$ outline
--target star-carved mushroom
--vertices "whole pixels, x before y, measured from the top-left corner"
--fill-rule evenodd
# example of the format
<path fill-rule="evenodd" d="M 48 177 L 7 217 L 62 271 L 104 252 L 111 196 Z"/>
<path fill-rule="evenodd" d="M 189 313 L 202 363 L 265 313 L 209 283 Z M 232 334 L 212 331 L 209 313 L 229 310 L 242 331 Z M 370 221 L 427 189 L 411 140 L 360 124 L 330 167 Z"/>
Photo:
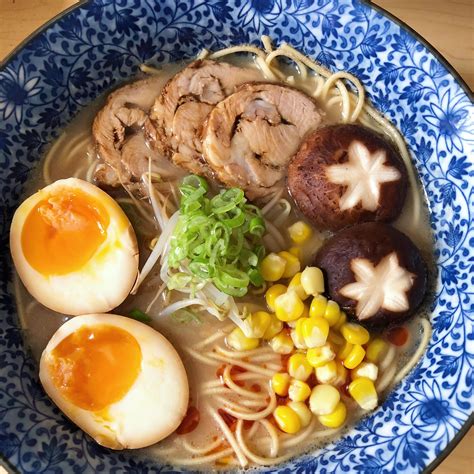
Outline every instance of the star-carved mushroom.
<path fill-rule="evenodd" d="M 355 140 L 350 143 L 347 153 L 347 162 L 343 164 L 331 165 L 326 168 L 326 176 L 331 183 L 342 185 L 347 188 L 339 201 L 339 206 L 342 211 L 354 208 L 360 203 L 363 209 L 370 211 L 375 211 L 379 205 L 380 201 L 380 191 L 383 183 L 400 180 L 401 174 L 395 167 L 386 165 L 386 154 L 385 150 L 379 149 L 373 153 L 361 142 Z"/>
<path fill-rule="evenodd" d="M 401 211 L 405 200 L 408 185 L 406 168 L 396 149 L 384 138 L 368 128 L 353 124 L 326 126 L 317 130 L 308 136 L 290 163 L 288 170 L 288 185 L 290 193 L 303 214 L 319 229 L 339 230 L 347 226 L 370 221 L 389 222 L 397 218 Z"/>
<path fill-rule="evenodd" d="M 347 284 L 338 291 L 344 297 L 351 298 L 357 302 L 355 311 L 361 321 L 370 318 L 381 308 L 395 312 L 406 311 L 410 308 L 407 296 L 407 292 L 413 284 L 415 275 L 409 272 L 404 268 L 400 266 L 396 252 L 392 252 L 386 255 L 376 266 L 367 258 L 356 258 L 351 261 L 351 269 L 354 274 L 356 282 Z"/>
<path fill-rule="evenodd" d="M 426 291 L 427 277 L 426 266 L 418 249 L 407 236 L 389 225 L 381 223 L 365 223 L 342 230 L 328 240 L 317 254 L 315 264 L 325 272 L 329 296 L 363 324 L 369 325 L 400 321 L 412 315 L 423 300 Z"/>

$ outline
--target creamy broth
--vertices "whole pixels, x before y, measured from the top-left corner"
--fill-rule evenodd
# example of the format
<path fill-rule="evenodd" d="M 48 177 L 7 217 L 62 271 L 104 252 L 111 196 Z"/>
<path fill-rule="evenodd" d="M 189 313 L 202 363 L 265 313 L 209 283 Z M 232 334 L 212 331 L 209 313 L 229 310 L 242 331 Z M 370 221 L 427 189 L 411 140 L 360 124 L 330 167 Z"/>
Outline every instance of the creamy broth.
<path fill-rule="evenodd" d="M 192 356 L 189 348 L 199 355 L 212 350 L 217 343 L 224 347 L 224 337 L 234 325 L 228 321 L 219 321 L 209 314 L 201 317 L 199 322 L 179 322 L 171 316 L 158 318 L 160 311 L 170 303 L 163 294 L 152 307 L 148 314 L 153 318 L 151 325 L 169 339 L 182 357 L 189 378 L 191 405 L 198 409 L 201 417 L 198 427 L 188 435 L 173 434 L 157 445 L 141 450 L 140 455 L 173 461 L 175 457 L 170 455 L 185 435 L 187 444 L 198 446 L 212 445 L 221 435 L 207 412 L 208 407 L 219 408 L 219 394 L 212 394 L 213 382 L 220 380 L 215 370 L 225 363 L 217 360 L 212 364 Z M 25 197 L 48 184 L 45 180 L 44 166 L 47 166 L 46 178 L 52 181 L 73 176 L 88 180 L 96 160 L 92 145 L 91 126 L 95 115 L 105 102 L 105 95 L 84 109 L 67 127 L 45 155 L 32 175 L 25 192 Z M 70 317 L 52 311 L 37 303 L 26 291 L 22 284 L 16 280 L 16 292 L 19 315 L 27 344 L 37 361 L 52 334 Z M 432 282 L 434 273 L 432 253 L 433 244 L 429 223 L 429 216 L 422 187 L 410 186 L 404 210 L 394 225 L 409 236 L 420 249 L 429 267 Z M 422 319 L 429 319 L 429 306 L 432 295 L 428 295 L 417 316 L 405 324 L 409 332 L 409 340 L 397 353 L 395 374 L 403 369 L 417 351 L 424 340 Z M 150 242 L 158 234 L 151 222 L 146 222 L 126 200 L 128 196 L 119 190 L 114 197 L 120 200 L 136 231 L 140 249 L 140 268 L 148 255 Z M 153 298 L 156 288 L 159 272 L 157 267 L 141 287 L 136 295 L 130 295 L 122 305 L 112 312 L 125 315 L 135 308 L 145 309 Z M 340 436 L 341 431 L 334 430 L 334 434 L 329 433 L 319 439 L 317 433 L 291 449 L 291 455 L 295 456 L 318 446 L 335 436 Z M 310 265 L 317 250 L 330 234 L 314 232 L 313 238 L 303 247 L 302 263 Z M 290 214 L 280 225 L 285 245 L 270 249 L 278 251 L 291 245 L 284 228 L 303 217 L 292 207 Z M 313 86 L 311 76 L 304 81 L 296 69 L 286 66 L 282 70 L 294 76 L 294 86 L 309 92 Z M 274 372 L 279 371 L 282 365 L 280 354 L 269 354 L 265 357 L 261 356 L 267 371 Z M 214 469 L 228 469 L 236 463 L 224 460 L 219 465 L 214 462 L 189 468 L 208 472 Z M 260 295 L 250 295 L 243 299 L 250 309 L 265 309 L 264 298 Z M 157 72 L 162 79 L 162 85 L 184 65 L 170 65 Z M 345 429 L 362 417 L 364 411 L 351 405 L 350 414 Z M 336 123 L 338 112 L 333 109 L 326 111 L 325 123 Z M 233 62 L 255 68 L 254 61 L 246 57 L 239 57 Z M 203 341 L 216 334 L 216 340 L 202 346 Z M 203 382 L 209 387 L 208 395 L 203 394 Z M 418 212 L 414 202 L 421 202 L 422 206 Z M 382 393 L 387 393 L 393 385 L 393 381 Z M 286 193 L 281 196 L 292 202 Z M 373 128 L 381 130 L 374 121 Z M 324 103 L 317 103 L 324 110 Z M 278 220 L 278 211 L 273 216 Z"/>

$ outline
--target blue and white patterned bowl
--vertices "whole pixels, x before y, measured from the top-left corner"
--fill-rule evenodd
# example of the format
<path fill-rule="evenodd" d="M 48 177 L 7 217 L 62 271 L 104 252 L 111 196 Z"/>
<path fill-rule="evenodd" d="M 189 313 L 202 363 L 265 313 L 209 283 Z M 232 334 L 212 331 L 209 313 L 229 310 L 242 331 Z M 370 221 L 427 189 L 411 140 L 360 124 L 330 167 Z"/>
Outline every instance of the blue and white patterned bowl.
<path fill-rule="evenodd" d="M 340 440 L 308 456 L 304 456 L 276 469 L 282 472 L 419 472 L 441 457 L 468 424 L 473 405 L 472 391 L 474 294 L 474 152 L 474 109 L 466 88 L 442 59 L 409 31 L 369 5 L 356 0 L 181 0 L 93 0 L 73 9 L 42 29 L 8 59 L 0 73 L 0 194 L 1 204 L 0 307 L 0 454 L 6 465 L 26 473 L 53 472 L 176 472 L 169 467 L 138 459 L 131 453 L 116 453 L 100 447 L 64 418 L 44 394 L 38 382 L 37 370 L 22 340 L 13 297 L 11 262 L 8 249 L 9 222 L 20 198 L 25 181 L 45 148 L 77 112 L 102 92 L 136 73 L 141 62 L 156 64 L 192 57 L 202 48 L 215 49 L 233 44 L 257 42 L 261 34 L 268 34 L 278 42 L 286 41 L 334 70 L 348 70 L 363 80 L 373 104 L 399 127 L 409 145 L 429 200 L 437 266 L 436 297 L 432 313 L 433 335 L 427 352 L 415 370 L 395 389 L 383 405 Z"/>

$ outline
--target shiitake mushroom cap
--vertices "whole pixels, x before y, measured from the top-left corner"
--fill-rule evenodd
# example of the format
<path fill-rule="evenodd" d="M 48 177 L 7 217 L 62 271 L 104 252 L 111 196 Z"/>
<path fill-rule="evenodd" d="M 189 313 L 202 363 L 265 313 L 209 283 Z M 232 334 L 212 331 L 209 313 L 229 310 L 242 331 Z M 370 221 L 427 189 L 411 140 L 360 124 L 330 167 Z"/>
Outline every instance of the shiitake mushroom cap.
<path fill-rule="evenodd" d="M 290 193 L 301 212 L 320 230 L 339 230 L 347 226 L 369 221 L 390 222 L 397 218 L 401 211 L 406 197 L 408 182 L 405 164 L 396 149 L 384 138 L 367 127 L 353 124 L 341 124 L 323 127 L 308 135 L 289 164 L 287 182 Z M 361 201 L 349 209 L 341 210 L 341 198 L 348 189 L 347 185 L 331 182 L 327 174 L 328 167 L 335 165 L 347 165 L 349 158 L 349 149 L 354 142 L 361 143 L 375 160 L 376 152 L 385 151 L 385 166 L 398 171 L 400 178 L 380 183 L 378 205 L 374 210 L 368 210 Z"/>
<path fill-rule="evenodd" d="M 377 325 L 397 323 L 413 315 L 423 300 L 427 285 L 427 269 L 419 250 L 411 240 L 406 235 L 389 225 L 381 223 L 365 223 L 342 230 L 329 239 L 318 252 L 315 259 L 315 265 L 321 268 L 325 274 L 328 294 L 334 300 L 348 313 L 366 325 Z M 358 310 L 358 300 L 342 294 L 347 285 L 361 280 L 357 278 L 353 270 L 353 259 L 363 259 L 369 262 L 368 269 L 376 272 L 383 259 L 395 252 L 398 261 L 399 267 L 413 275 L 411 287 L 404 292 L 408 303 L 408 309 L 395 311 L 382 306 L 373 314 L 369 317 L 364 319 Z M 390 284 L 394 285 L 396 271 L 382 277 L 378 275 L 372 279 L 373 283 L 380 285 L 387 285 L 387 296 L 389 296 Z M 401 296 L 400 286 L 392 288 L 395 296 Z M 368 294 L 375 297 L 375 290 Z"/>

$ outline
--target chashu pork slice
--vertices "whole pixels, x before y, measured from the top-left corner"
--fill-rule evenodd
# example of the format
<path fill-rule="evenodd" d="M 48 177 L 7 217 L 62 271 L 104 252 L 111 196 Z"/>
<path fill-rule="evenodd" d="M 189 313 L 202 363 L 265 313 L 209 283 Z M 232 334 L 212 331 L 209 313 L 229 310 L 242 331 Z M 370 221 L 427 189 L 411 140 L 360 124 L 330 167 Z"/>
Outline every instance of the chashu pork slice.
<path fill-rule="evenodd" d="M 304 136 L 309 132 L 318 128 L 322 120 L 322 116 L 314 101 L 304 93 L 291 87 L 269 83 L 249 83 L 241 86 L 238 91 L 219 103 L 209 115 L 203 135 L 203 154 L 208 164 L 220 181 L 229 186 L 242 188 L 249 199 L 258 199 L 269 195 L 284 185 L 288 163 L 299 147 Z"/>
<path fill-rule="evenodd" d="M 150 117 L 153 123 L 149 133 L 151 140 L 159 150 L 175 163 L 193 173 L 206 176 L 213 176 L 202 156 L 202 143 L 201 138 L 202 128 L 208 115 L 217 103 L 223 100 L 235 91 L 237 86 L 249 81 L 262 80 L 262 74 L 256 69 L 233 66 L 228 63 L 209 60 L 196 60 L 169 80 L 161 94 L 156 100 L 150 113 Z"/>
<path fill-rule="evenodd" d="M 121 87 L 109 95 L 105 106 L 99 111 L 94 120 L 92 130 L 97 152 L 100 162 L 96 168 L 94 177 L 98 184 L 108 186 L 129 185 L 138 181 L 143 173 L 148 170 L 148 161 L 157 159 L 156 152 L 152 151 L 146 143 L 145 130 L 149 130 L 150 126 L 148 113 L 165 82 L 163 77 L 157 75 L 143 80 L 139 80 Z"/>

